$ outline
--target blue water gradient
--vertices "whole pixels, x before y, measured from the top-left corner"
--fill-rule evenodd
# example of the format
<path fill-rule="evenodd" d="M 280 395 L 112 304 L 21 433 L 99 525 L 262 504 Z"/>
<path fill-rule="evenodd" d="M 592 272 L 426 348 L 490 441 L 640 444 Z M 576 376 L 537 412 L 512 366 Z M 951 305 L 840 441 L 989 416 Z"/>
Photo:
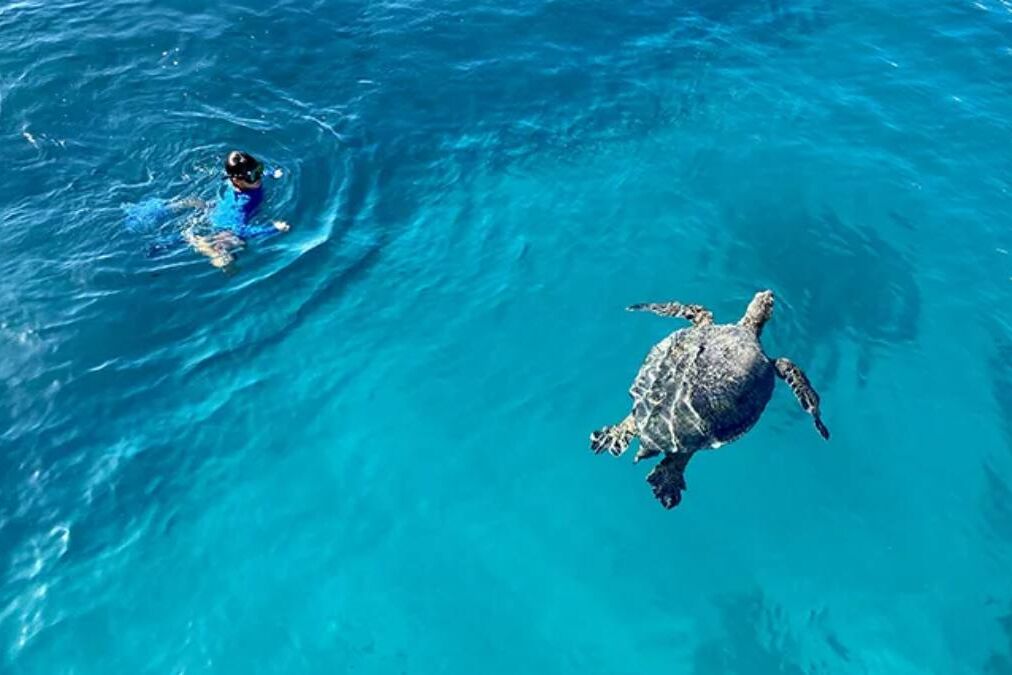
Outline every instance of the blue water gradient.
<path fill-rule="evenodd" d="M 16 674 L 205 673 L 1011 673 L 1012 663 L 1012 5 L 1004 0 L 921 2 L 767 0 L 271 2 L 17 0 L 0 5 L 0 383 L 0 672 Z M 643 464 L 589 454 L 588 432 L 625 415 L 628 386 L 647 350 L 678 323 L 621 311 L 630 302 L 678 300 L 708 304 L 722 321 L 736 320 L 754 291 L 767 286 L 779 299 L 764 345 L 804 366 L 820 393 L 833 440 L 826 445 L 782 385 L 758 427 L 741 441 L 693 460 L 683 505 L 667 513 L 651 497 Z M 263 214 L 291 222 L 292 232 L 250 246 L 227 276 L 184 247 L 149 259 L 150 234 L 125 227 L 124 207 L 149 199 L 215 195 L 223 153 L 237 146 L 286 171 L 270 188 Z"/>

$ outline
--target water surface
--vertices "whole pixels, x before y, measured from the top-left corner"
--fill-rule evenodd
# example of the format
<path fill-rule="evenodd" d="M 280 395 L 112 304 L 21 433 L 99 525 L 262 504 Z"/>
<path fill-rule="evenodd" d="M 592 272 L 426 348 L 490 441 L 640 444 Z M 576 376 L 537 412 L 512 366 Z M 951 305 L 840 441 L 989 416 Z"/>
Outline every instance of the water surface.
<path fill-rule="evenodd" d="M 1000 1 L 879 4 L 865 1 L 547 2 L 48 2 L 27 0 L 0 5 L 0 152 L 6 163 L 0 207 L 0 671 L 15 673 L 1005 673 L 1012 672 L 1012 313 L 1011 204 L 1012 6 Z M 749 437 L 691 463 L 684 504 L 665 513 L 642 480 L 649 468 L 588 453 L 588 432 L 626 414 L 628 386 L 647 350 L 678 323 L 621 311 L 630 302 L 676 300 L 704 303 L 729 322 L 760 287 L 777 292 L 777 311 L 763 338 L 768 351 L 801 363 L 820 391 L 833 442 L 823 443 L 784 386 Z M 238 146 L 285 168 L 264 209 L 293 223 L 293 232 L 253 247 L 229 278 L 186 250 L 148 259 L 146 236 L 124 229 L 122 206 L 151 197 L 214 196 L 222 154 Z"/>

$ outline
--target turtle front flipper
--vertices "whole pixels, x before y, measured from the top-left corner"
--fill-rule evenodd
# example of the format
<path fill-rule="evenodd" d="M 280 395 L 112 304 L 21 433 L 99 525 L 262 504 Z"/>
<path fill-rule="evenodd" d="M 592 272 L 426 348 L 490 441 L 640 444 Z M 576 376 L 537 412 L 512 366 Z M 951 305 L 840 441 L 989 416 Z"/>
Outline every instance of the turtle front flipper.
<path fill-rule="evenodd" d="M 626 450 L 631 442 L 638 434 L 634 416 L 630 414 L 618 424 L 600 429 L 592 433 L 590 437 L 592 449 L 596 455 L 607 450 L 614 456 L 618 457 Z"/>
<path fill-rule="evenodd" d="M 661 503 L 664 508 L 670 509 L 680 504 L 682 491 L 686 489 L 686 484 L 684 478 L 684 470 L 693 453 L 678 452 L 666 455 L 654 468 L 648 475 L 646 479 L 651 486 L 655 496 Z"/>
<path fill-rule="evenodd" d="M 712 312 L 700 305 L 688 305 L 676 302 L 667 303 L 639 303 L 627 307 L 627 311 L 647 311 L 665 317 L 681 318 L 689 321 L 696 326 L 708 325 L 712 324 L 714 318 Z"/>
<path fill-rule="evenodd" d="M 822 437 L 828 441 L 831 433 L 822 421 L 819 407 L 820 399 L 804 372 L 797 365 L 785 358 L 779 358 L 774 363 L 777 374 L 789 385 L 803 409 L 812 415 L 816 427 Z"/>

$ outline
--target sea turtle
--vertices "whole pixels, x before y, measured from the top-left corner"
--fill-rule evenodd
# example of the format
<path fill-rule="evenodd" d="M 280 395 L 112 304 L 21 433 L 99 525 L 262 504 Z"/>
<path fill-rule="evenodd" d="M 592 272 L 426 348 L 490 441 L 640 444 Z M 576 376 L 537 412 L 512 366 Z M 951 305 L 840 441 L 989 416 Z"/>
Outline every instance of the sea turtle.
<path fill-rule="evenodd" d="M 771 316 L 774 304 L 773 292 L 766 290 L 755 295 L 741 320 L 737 324 L 715 325 L 712 312 L 701 306 L 676 303 L 646 303 L 629 306 L 628 311 L 648 311 L 662 316 L 687 319 L 693 326 L 675 331 L 651 349 L 629 391 L 634 403 L 631 413 L 619 423 L 591 433 L 591 449 L 598 454 L 606 450 L 615 456 L 621 455 L 636 436 L 641 444 L 634 461 L 665 454 L 646 478 L 664 508 L 674 508 L 681 500 L 681 492 L 686 488 L 683 472 L 693 453 L 703 448 L 715 448 L 739 438 L 755 425 L 771 397 L 776 376 L 786 381 L 824 439 L 829 439 L 829 431 L 821 420 L 818 395 L 801 369 L 786 358 L 769 359 L 759 341 L 762 329 Z"/>

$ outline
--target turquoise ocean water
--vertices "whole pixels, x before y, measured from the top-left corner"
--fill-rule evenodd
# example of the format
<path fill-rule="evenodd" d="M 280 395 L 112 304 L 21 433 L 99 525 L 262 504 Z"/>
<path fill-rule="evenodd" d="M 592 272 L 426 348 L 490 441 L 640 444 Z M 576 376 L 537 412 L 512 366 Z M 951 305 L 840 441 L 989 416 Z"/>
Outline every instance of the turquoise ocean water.
<path fill-rule="evenodd" d="M 917 2 L 774 0 L 259 2 L 6 0 L 0 16 L 0 673 L 22 674 L 373 673 L 1012 673 L 1012 5 L 1004 0 Z M 759 425 L 743 440 L 692 461 L 683 505 L 664 512 L 643 482 L 648 467 L 589 453 L 588 432 L 625 415 L 628 386 L 647 350 L 678 323 L 622 311 L 627 303 L 672 300 L 705 303 L 727 322 L 764 286 L 779 296 L 765 346 L 802 364 L 820 392 L 833 441 L 824 443 L 782 385 Z M 285 168 L 263 210 L 292 222 L 291 233 L 252 246 L 229 277 L 185 249 L 147 258 L 150 235 L 124 229 L 124 206 L 153 197 L 214 196 L 223 153 L 239 146 Z"/>

